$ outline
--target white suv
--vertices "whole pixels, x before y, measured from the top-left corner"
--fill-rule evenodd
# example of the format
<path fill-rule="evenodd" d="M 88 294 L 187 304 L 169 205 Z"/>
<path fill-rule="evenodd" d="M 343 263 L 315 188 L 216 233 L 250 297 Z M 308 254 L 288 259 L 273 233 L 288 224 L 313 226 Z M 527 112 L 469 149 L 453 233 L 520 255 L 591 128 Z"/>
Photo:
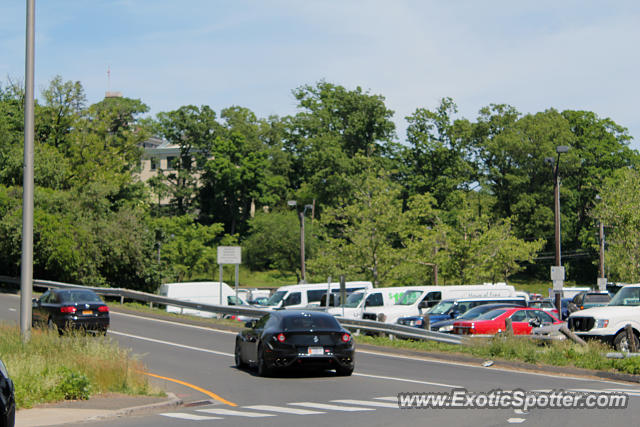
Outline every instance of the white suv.
<path fill-rule="evenodd" d="M 590 308 L 572 313 L 568 320 L 568 327 L 578 335 L 587 338 L 596 338 L 613 345 L 619 351 L 628 351 L 630 346 L 626 336 L 625 325 L 630 324 L 633 330 L 636 348 L 640 348 L 640 342 L 638 338 L 640 334 L 640 284 L 623 286 L 606 306 Z"/>

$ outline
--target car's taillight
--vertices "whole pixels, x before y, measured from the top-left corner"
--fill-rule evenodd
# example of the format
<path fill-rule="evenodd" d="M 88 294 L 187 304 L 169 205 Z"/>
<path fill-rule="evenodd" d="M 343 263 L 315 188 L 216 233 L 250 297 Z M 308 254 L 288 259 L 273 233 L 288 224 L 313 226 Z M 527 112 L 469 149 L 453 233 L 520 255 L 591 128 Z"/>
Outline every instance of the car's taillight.
<path fill-rule="evenodd" d="M 351 338 L 350 334 L 346 333 L 344 333 L 341 337 L 342 342 L 346 343 L 350 341 L 351 339 Z"/>
<path fill-rule="evenodd" d="M 284 343 L 286 338 L 284 334 L 283 333 L 279 333 L 276 337 L 277 339 L 280 343 Z"/>
<path fill-rule="evenodd" d="M 61 313 L 70 314 L 76 313 L 76 307 L 70 306 L 64 306 L 60 308 L 60 311 Z"/>
<path fill-rule="evenodd" d="M 98 311 L 104 313 L 108 313 L 109 311 L 109 310 L 108 306 L 104 305 L 105 306 L 100 306 L 98 307 Z"/>

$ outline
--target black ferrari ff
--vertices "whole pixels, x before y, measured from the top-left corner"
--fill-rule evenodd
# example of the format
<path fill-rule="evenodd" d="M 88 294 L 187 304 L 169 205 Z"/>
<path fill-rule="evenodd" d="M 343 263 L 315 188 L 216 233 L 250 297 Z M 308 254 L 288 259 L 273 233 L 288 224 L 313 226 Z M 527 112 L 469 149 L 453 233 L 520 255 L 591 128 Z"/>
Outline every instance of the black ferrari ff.
<path fill-rule="evenodd" d="M 250 365 L 256 366 L 259 376 L 269 376 L 274 369 L 296 367 L 334 369 L 338 375 L 345 376 L 351 375 L 354 369 L 355 344 L 351 335 L 332 315 L 322 312 L 295 310 L 272 311 L 260 319 L 246 323 L 247 328 L 237 335 L 235 346 L 235 362 L 238 369 Z"/>

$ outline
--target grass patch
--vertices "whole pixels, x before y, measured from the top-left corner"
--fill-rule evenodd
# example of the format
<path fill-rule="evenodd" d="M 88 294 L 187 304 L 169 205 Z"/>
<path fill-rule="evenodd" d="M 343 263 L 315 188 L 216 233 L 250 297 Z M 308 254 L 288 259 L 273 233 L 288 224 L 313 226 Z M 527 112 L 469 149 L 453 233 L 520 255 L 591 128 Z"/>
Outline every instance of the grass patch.
<path fill-rule="evenodd" d="M 33 329 L 29 343 L 22 343 L 19 327 L 0 324 L 0 354 L 15 385 L 16 408 L 29 408 L 37 404 L 72 399 L 87 399 L 92 395 L 113 392 L 135 395 L 161 395 L 162 392 L 152 389 L 148 382 L 148 378 L 143 372 L 144 368 L 141 362 L 130 355 L 129 351 L 121 349 L 116 342 L 107 337 L 89 335 L 72 331 L 60 337 L 57 331 Z"/>
<path fill-rule="evenodd" d="M 492 338 L 473 340 L 470 345 L 455 345 L 430 341 L 418 341 L 366 336 L 362 335 L 355 337 L 356 342 L 395 348 L 405 348 L 425 351 L 464 354 L 486 359 L 514 361 L 543 365 L 564 366 L 603 371 L 612 371 L 629 374 L 640 374 L 640 357 L 635 357 L 624 359 L 607 359 L 605 354 L 613 350 L 605 344 L 595 341 L 590 341 L 584 347 L 567 340 L 544 343 L 525 337 L 514 337 L 496 336 Z"/>
<path fill-rule="evenodd" d="M 203 323 L 209 323 L 213 325 L 223 325 L 228 326 L 243 327 L 244 323 L 234 319 L 226 319 L 208 318 L 185 314 L 167 312 L 164 307 L 155 305 L 156 306 L 150 307 L 149 305 L 137 302 L 126 302 L 122 305 L 118 304 L 110 303 L 110 307 L 117 309 L 118 306 L 144 313 L 164 316 L 170 319 L 178 319 L 196 321 Z"/>

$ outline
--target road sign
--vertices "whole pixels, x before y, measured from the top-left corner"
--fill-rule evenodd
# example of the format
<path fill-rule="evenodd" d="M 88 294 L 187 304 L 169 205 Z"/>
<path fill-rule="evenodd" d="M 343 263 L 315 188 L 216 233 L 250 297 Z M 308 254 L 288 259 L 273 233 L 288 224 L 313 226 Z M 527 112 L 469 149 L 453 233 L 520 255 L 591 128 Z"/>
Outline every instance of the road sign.
<path fill-rule="evenodd" d="M 217 246 L 217 264 L 241 264 L 241 246 Z"/>
<path fill-rule="evenodd" d="M 554 281 L 564 281 L 565 279 L 565 270 L 563 266 L 551 266 L 551 280 Z"/>

